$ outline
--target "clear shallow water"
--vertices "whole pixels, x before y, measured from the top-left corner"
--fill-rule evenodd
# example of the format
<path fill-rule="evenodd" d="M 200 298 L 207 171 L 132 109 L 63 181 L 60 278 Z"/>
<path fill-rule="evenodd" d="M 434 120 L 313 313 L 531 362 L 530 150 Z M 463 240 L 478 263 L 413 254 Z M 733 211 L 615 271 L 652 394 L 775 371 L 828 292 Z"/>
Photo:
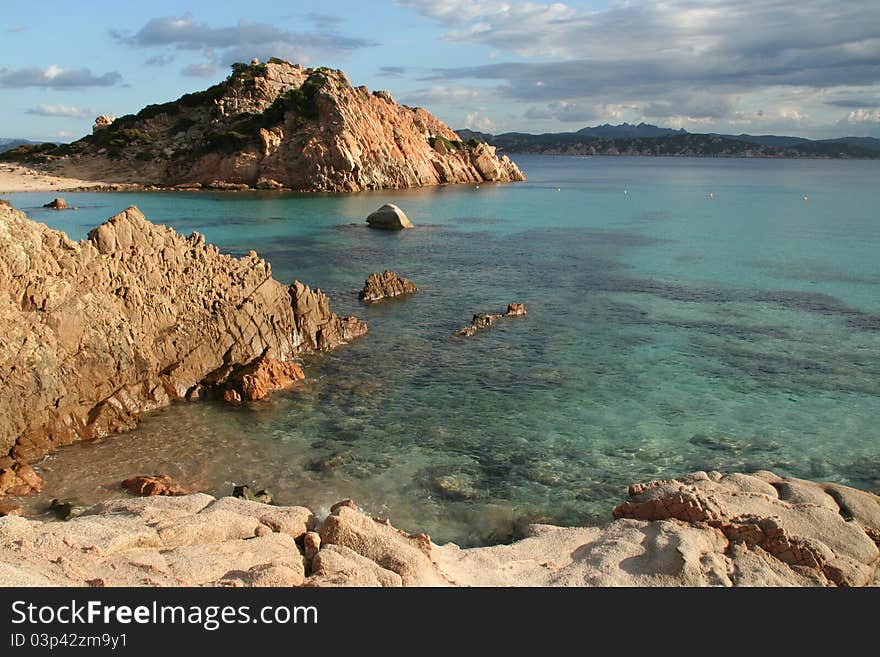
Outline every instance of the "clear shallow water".
<path fill-rule="evenodd" d="M 347 496 L 405 529 L 469 545 L 509 540 L 525 521 L 577 524 L 605 522 L 630 482 L 706 469 L 766 470 L 880 490 L 880 162 L 551 157 L 519 156 L 528 183 L 320 196 L 257 194 L 64 194 L 79 211 L 59 213 L 38 208 L 51 194 L 13 194 L 12 203 L 75 238 L 133 202 L 154 222 L 164 222 L 185 233 L 197 230 L 226 251 L 241 255 L 253 248 L 271 261 L 276 279 L 300 279 L 327 291 L 336 313 L 355 313 L 371 326 L 368 336 L 330 355 L 306 360 L 307 382 L 248 408 L 184 403 L 147 416 L 136 432 L 66 448 L 41 463 L 47 493 L 29 502 L 35 510 L 53 496 L 90 502 L 119 494 L 118 481 L 134 474 L 166 472 L 194 489 L 226 495 L 235 482 L 269 487 L 278 501 L 322 509 Z M 391 268 L 420 284 L 422 292 L 408 299 L 368 307 L 357 302 L 356 292 L 369 272 Z M 512 301 L 525 302 L 530 312 L 467 340 L 449 335 L 478 311 L 499 311 Z M 363 217 L 386 200 L 402 205 L 418 228 L 400 235 L 366 230 Z"/>

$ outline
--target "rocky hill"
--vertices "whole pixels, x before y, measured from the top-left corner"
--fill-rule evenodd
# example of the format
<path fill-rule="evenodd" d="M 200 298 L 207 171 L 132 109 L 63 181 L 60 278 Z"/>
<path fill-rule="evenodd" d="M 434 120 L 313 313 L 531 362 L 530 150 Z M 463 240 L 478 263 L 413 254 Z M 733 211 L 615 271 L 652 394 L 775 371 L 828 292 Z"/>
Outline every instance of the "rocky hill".
<path fill-rule="evenodd" d="M 273 58 L 268 63 L 236 64 L 228 79 L 201 92 L 187 94 L 172 102 L 147 106 L 136 114 L 118 118 L 98 117 L 92 134 L 70 144 L 27 146 L 6 153 L 5 159 L 48 163 L 62 175 L 109 182 L 178 187 L 291 189 L 307 191 L 342 191 L 490 181 L 524 180 L 522 172 L 507 157 L 497 158 L 494 147 L 473 140 L 466 143 L 427 110 L 398 105 L 387 92 L 352 86 L 342 71 L 325 68 L 309 69 Z"/>
<path fill-rule="evenodd" d="M 297 281 L 288 287 L 272 278 L 270 265 L 252 252 L 241 260 L 221 253 L 196 232 L 185 238 L 164 226 L 152 224 L 133 206 L 93 230 L 86 241 L 74 243 L 63 233 L 34 222 L 4 203 L 0 203 L 0 390 L 0 492 L 24 493 L 40 484 L 26 464 L 64 444 L 134 428 L 138 414 L 173 402 L 222 392 L 237 374 L 269 357 L 285 365 L 301 353 L 331 349 L 366 332 L 366 326 L 354 317 L 343 319 L 330 312 L 326 295 Z"/>

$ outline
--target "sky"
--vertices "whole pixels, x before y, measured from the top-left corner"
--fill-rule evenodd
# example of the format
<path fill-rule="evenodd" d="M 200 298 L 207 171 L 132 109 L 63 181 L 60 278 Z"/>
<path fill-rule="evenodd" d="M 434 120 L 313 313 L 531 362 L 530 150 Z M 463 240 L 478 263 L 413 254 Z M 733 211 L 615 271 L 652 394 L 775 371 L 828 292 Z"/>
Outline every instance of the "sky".
<path fill-rule="evenodd" d="M 205 88 L 227 77 L 230 63 L 274 56 L 307 66 L 327 66 L 344 70 L 353 84 L 389 90 L 398 102 L 427 108 L 452 127 L 494 132 L 571 132 L 588 125 L 645 122 L 697 132 L 780 134 L 819 138 L 853 135 L 880 137 L 880 0 L 642 0 L 542 2 L 507 0 L 345 0 L 329 3 L 286 1 L 253 4 L 220 0 L 154 0 L 144 3 L 79 0 L 0 0 L 0 136 L 65 142 L 88 134 L 97 114 L 119 116 Z"/>

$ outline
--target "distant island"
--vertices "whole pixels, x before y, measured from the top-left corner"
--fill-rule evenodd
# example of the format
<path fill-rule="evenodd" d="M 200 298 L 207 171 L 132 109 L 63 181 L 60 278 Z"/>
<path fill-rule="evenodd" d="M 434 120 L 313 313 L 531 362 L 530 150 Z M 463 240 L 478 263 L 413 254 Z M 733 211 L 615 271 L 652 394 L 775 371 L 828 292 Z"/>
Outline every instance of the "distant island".
<path fill-rule="evenodd" d="M 365 86 L 352 86 L 343 71 L 323 67 L 307 68 L 274 57 L 265 63 L 234 64 L 229 78 L 205 90 L 186 94 L 171 102 L 148 105 L 135 114 L 120 117 L 98 116 L 91 134 L 69 144 L 23 144 L 0 154 L 0 160 L 39 168 L 65 178 L 148 187 L 195 189 L 288 189 L 300 191 L 357 191 L 367 189 L 418 187 L 450 183 L 523 180 L 525 175 L 506 157 L 496 158 L 494 147 L 474 140 L 463 140 L 427 110 L 399 105 L 386 90 L 370 92 Z"/>
<path fill-rule="evenodd" d="M 769 135 L 694 133 L 642 123 L 636 125 L 624 123 L 615 126 L 607 124 L 594 127 L 586 127 L 574 132 L 534 134 L 513 132 L 497 135 L 465 129 L 456 130 L 462 140 L 474 140 L 486 142 L 507 153 L 571 155 L 575 156 L 600 155 L 708 157 L 811 158 L 842 159 L 880 159 L 880 139 L 868 137 L 848 137 L 820 140 L 811 140 L 800 137 Z"/>

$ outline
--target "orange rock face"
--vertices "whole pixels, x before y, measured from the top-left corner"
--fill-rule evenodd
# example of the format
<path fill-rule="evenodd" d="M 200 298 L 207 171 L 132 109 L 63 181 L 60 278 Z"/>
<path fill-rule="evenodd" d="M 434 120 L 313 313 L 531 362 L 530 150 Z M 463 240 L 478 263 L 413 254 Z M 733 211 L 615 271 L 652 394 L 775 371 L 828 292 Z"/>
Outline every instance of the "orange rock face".
<path fill-rule="evenodd" d="M 365 86 L 353 87 L 342 71 L 325 68 L 304 69 L 300 66 L 277 60 L 261 65 L 235 65 L 230 79 L 202 93 L 202 104 L 186 101 L 150 107 L 149 111 L 121 123 L 119 119 L 75 144 L 58 160 L 67 175 L 99 176 L 103 181 L 185 187 L 287 189 L 310 191 L 355 191 L 367 189 L 400 188 L 443 184 L 525 180 L 522 171 L 507 156 L 497 157 L 494 147 L 484 143 L 463 143 L 451 129 L 425 109 L 400 106 L 386 90 L 370 93 Z M 131 141 L 131 147 L 107 154 L 116 130 L 128 130 L 120 136 Z M 137 155 L 149 151 L 150 159 Z"/>
<path fill-rule="evenodd" d="M 418 287 L 410 281 L 400 276 L 394 272 L 387 270 L 380 274 L 373 273 L 366 279 L 363 290 L 359 293 L 359 298 L 364 301 L 371 302 L 376 302 L 386 298 L 391 298 L 403 295 L 414 293 L 418 291 Z"/>
<path fill-rule="evenodd" d="M 143 497 L 162 495 L 167 496 L 186 495 L 190 492 L 175 482 L 167 475 L 148 475 L 146 476 L 139 476 L 127 479 L 122 482 L 122 487 L 130 493 L 136 495 Z"/>
<path fill-rule="evenodd" d="M 225 255 L 196 233 L 184 238 L 168 227 L 152 224 L 133 206 L 93 230 L 86 241 L 76 243 L 8 206 L 0 205 L 0 378 L 0 448 L 0 493 L 39 488 L 38 478 L 22 466 L 63 445 L 134 428 L 139 414 L 184 399 L 198 399 L 203 390 L 221 390 L 229 375 L 266 353 L 285 364 L 306 352 L 330 350 L 365 333 L 367 327 L 354 317 L 341 318 L 331 312 L 326 295 L 296 280 L 290 287 L 272 278 L 270 265 L 252 252 L 241 259 Z M 280 378 L 299 376 L 298 368 L 274 366 L 253 374 L 253 395 Z"/>
<path fill-rule="evenodd" d="M 226 384 L 227 388 L 224 398 L 231 392 L 232 401 L 254 401 L 262 399 L 272 391 L 290 386 L 294 383 L 305 378 L 305 374 L 299 366 L 292 362 L 283 362 L 273 358 L 266 353 L 232 374 Z"/>

